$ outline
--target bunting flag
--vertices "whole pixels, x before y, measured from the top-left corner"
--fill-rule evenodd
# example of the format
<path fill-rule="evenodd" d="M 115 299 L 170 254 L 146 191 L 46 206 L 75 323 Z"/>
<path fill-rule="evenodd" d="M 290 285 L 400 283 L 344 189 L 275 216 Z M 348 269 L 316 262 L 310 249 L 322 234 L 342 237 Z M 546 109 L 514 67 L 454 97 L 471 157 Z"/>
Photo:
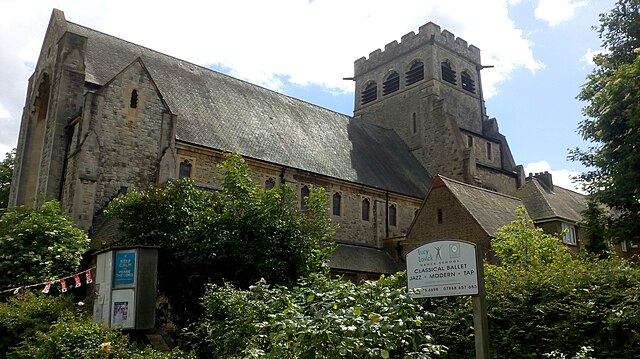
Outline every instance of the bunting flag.
<path fill-rule="evenodd" d="M 49 293 L 53 284 L 59 282 L 61 286 L 61 292 L 66 292 L 70 288 L 77 288 L 83 285 L 82 284 L 81 275 L 84 274 L 86 284 L 90 284 L 93 283 L 91 271 L 95 269 L 95 266 L 88 269 L 82 271 L 56 280 L 23 286 L 16 287 L 4 290 L 0 290 L 0 294 L 8 293 L 12 293 L 13 295 L 18 294 L 21 289 L 28 289 L 30 288 L 44 286 L 41 292 L 45 294 Z M 66 280 L 71 280 L 73 277 L 74 285 L 67 286 Z"/>

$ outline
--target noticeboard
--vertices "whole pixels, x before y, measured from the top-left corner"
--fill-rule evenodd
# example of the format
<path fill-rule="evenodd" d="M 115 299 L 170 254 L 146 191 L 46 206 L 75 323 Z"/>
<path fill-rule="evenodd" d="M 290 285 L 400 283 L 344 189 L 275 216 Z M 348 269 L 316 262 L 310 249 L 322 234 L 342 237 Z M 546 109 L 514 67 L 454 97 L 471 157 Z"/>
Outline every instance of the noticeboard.
<path fill-rule="evenodd" d="M 476 249 L 475 244 L 458 240 L 441 240 L 428 243 L 419 247 L 408 253 L 406 257 L 409 294 L 414 298 L 472 295 L 479 294 Z"/>

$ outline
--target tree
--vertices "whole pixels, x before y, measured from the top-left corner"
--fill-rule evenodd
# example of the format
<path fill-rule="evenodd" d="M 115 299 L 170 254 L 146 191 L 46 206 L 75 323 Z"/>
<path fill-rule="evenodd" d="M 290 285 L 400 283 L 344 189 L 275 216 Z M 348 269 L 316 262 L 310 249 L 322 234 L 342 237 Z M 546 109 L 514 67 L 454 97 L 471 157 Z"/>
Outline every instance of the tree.
<path fill-rule="evenodd" d="M 173 309 L 173 319 L 183 326 L 200 317 L 199 300 L 204 293 L 206 283 L 231 283 L 243 289 L 264 277 L 273 284 L 293 285 L 300 277 L 326 269 L 333 229 L 327 214 L 325 194 L 323 188 L 312 188 L 306 200 L 306 211 L 297 211 L 297 199 L 292 189 L 286 186 L 264 191 L 253 179 L 246 164 L 240 156 L 230 154 L 219 168 L 223 185 L 221 191 L 212 193 L 199 190 L 190 179 L 171 182 L 142 191 L 135 191 L 117 198 L 108 206 L 107 213 L 121 220 L 124 237 L 120 244 L 160 245 L 160 289 L 168 296 Z"/>
<path fill-rule="evenodd" d="M 584 139 L 595 144 L 586 150 L 576 149 L 570 151 L 570 158 L 581 162 L 590 169 L 581 175 L 584 189 L 597 201 L 611 208 L 609 226 L 609 234 L 618 240 L 640 241 L 640 150 L 640 63 L 640 0 L 619 0 L 613 9 L 607 14 L 601 14 L 598 31 L 604 47 L 608 52 L 594 57 L 596 67 L 589 76 L 577 99 L 589 102 L 582 111 L 586 117 L 580 124 L 578 129 Z"/>
<path fill-rule="evenodd" d="M 83 255 L 88 248 L 89 240 L 85 232 L 80 229 L 69 219 L 64 216 L 57 201 L 47 201 L 38 209 L 22 207 L 16 207 L 5 209 L 0 217 L 0 288 L 22 286 L 41 282 L 66 276 L 78 270 Z"/>
<path fill-rule="evenodd" d="M 6 208 L 8 205 L 9 196 L 11 187 L 12 177 L 15 164 L 15 158 L 16 150 L 14 147 L 10 152 L 6 153 L 5 158 L 0 163 L 0 208 Z"/>

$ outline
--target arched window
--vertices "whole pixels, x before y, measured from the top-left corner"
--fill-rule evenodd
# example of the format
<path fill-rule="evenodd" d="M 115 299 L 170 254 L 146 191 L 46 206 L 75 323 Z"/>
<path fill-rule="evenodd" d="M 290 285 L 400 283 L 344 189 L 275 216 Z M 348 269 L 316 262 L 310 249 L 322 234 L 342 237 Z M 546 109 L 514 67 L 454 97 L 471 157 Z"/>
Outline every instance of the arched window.
<path fill-rule="evenodd" d="M 424 79 L 424 65 L 422 61 L 416 60 L 410 67 L 408 71 L 407 71 L 405 75 L 405 79 L 406 85 L 410 85 L 415 83 Z"/>
<path fill-rule="evenodd" d="M 466 70 L 461 72 L 461 84 L 463 89 L 469 92 L 474 93 L 475 93 L 475 82 L 469 73 Z"/>
<path fill-rule="evenodd" d="M 179 178 L 190 178 L 191 176 L 192 165 L 189 160 L 185 159 L 184 161 L 180 163 L 179 172 Z"/>
<path fill-rule="evenodd" d="M 332 211 L 333 215 L 340 216 L 341 214 L 341 194 L 337 192 L 333 194 L 332 203 Z"/>
<path fill-rule="evenodd" d="M 449 62 L 450 61 L 445 61 L 441 63 L 441 67 L 442 79 L 447 82 L 452 83 L 450 84 L 456 85 L 457 83 L 456 73 Z"/>
<path fill-rule="evenodd" d="M 394 92 L 398 90 L 399 90 L 399 76 L 397 72 L 391 72 L 393 73 L 389 74 L 383 83 L 383 96 Z"/>
<path fill-rule="evenodd" d="M 265 185 L 264 186 L 266 190 L 269 190 L 274 188 L 275 186 L 275 180 L 273 178 L 269 178 L 265 181 Z"/>
<path fill-rule="evenodd" d="M 306 185 L 302 187 L 300 193 L 300 207 L 302 210 L 306 210 L 307 208 L 307 197 L 309 196 L 310 192 L 309 188 Z"/>
<path fill-rule="evenodd" d="M 131 91 L 130 107 L 133 108 L 137 108 L 138 100 L 138 94 L 136 89 L 135 89 Z"/>
<path fill-rule="evenodd" d="M 377 84 L 374 82 L 369 82 L 365 87 L 362 92 L 361 102 L 363 105 L 370 102 L 375 101 L 377 98 Z"/>
<path fill-rule="evenodd" d="M 369 221 L 370 203 L 369 199 L 365 198 L 362 201 L 362 220 Z"/>
<path fill-rule="evenodd" d="M 388 217 L 389 225 L 392 226 L 396 226 L 397 222 L 396 210 L 396 206 L 397 205 L 393 204 L 388 207 Z"/>

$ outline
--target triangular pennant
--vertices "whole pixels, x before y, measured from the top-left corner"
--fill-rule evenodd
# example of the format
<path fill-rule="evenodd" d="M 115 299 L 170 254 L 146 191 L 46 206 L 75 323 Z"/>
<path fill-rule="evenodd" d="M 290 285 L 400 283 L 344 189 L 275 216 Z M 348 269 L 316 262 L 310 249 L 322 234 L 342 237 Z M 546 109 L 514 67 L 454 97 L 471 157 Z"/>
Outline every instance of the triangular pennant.
<path fill-rule="evenodd" d="M 46 282 L 44 289 L 43 288 L 42 293 L 48 294 L 50 290 L 51 284 L 51 282 Z"/>
<path fill-rule="evenodd" d="M 21 288 L 19 287 L 17 288 L 15 288 L 13 292 L 14 295 L 18 293 Z"/>
<path fill-rule="evenodd" d="M 78 274 L 74 274 L 73 277 L 75 281 L 75 287 L 77 288 L 81 286 L 81 281 Z"/>
<path fill-rule="evenodd" d="M 67 286 L 64 279 L 60 279 L 60 282 L 62 287 L 61 291 L 64 293 L 65 292 L 67 292 Z"/>
<path fill-rule="evenodd" d="M 86 284 L 88 284 L 92 283 L 91 270 L 92 269 L 89 269 L 85 271 L 86 280 Z"/>

